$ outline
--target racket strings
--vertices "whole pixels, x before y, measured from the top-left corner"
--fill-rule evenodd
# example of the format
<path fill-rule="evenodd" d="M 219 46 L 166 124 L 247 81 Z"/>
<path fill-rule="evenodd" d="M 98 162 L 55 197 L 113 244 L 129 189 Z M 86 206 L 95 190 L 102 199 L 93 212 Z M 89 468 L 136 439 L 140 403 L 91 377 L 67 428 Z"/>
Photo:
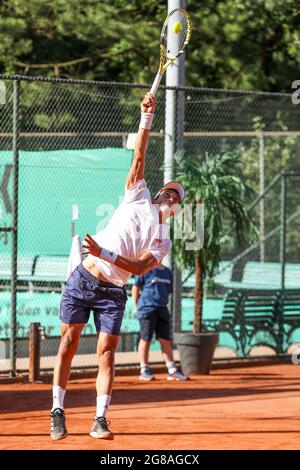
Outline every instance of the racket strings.
<path fill-rule="evenodd" d="M 165 32 L 164 39 L 164 43 L 166 51 L 167 58 L 175 59 L 184 48 L 188 41 L 188 38 L 190 34 L 191 27 L 187 18 L 181 11 L 176 11 L 174 14 L 170 15 L 167 27 Z M 176 23 L 180 23 L 182 30 L 176 33 L 173 29 Z"/>

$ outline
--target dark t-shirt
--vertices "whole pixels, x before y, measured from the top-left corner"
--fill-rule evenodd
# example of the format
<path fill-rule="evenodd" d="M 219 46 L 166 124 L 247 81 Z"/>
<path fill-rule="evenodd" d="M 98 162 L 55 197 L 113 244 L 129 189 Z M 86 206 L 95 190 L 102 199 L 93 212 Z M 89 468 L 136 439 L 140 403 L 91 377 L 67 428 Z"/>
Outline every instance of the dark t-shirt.
<path fill-rule="evenodd" d="M 150 271 L 140 276 L 135 276 L 134 285 L 138 286 L 142 288 L 141 294 L 138 301 L 138 317 L 158 307 L 166 307 L 168 303 L 168 299 L 169 295 L 172 291 L 172 273 L 170 269 L 164 266 L 164 269 L 154 268 Z"/>

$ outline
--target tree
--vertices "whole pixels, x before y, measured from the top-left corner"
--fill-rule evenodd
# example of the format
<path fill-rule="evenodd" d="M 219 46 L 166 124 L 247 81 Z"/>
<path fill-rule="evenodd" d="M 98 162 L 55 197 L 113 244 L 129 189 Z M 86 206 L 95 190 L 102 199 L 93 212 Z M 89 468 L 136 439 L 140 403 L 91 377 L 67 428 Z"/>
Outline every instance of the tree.
<path fill-rule="evenodd" d="M 300 46 L 300 35 L 299 31 L 300 19 L 298 2 L 294 0 L 283 1 L 279 0 L 223 0 L 216 2 L 212 0 L 204 0 L 199 7 L 199 2 L 193 1 L 189 2 L 189 8 L 196 26 L 193 30 L 192 39 L 187 52 L 187 78 L 192 85 L 225 88 L 236 88 L 248 90 L 290 91 L 292 81 L 299 78 Z"/>
<path fill-rule="evenodd" d="M 195 271 L 195 287 L 194 296 L 195 300 L 194 311 L 194 323 L 193 327 L 194 333 L 200 333 L 202 329 L 202 311 L 204 292 L 204 274 L 208 284 L 211 288 L 213 278 L 221 258 L 221 252 L 223 245 L 229 241 L 241 244 L 247 241 L 253 242 L 257 237 L 257 233 L 244 204 L 246 187 L 239 176 L 241 172 L 240 162 L 236 154 L 223 153 L 214 155 L 206 154 L 201 162 L 195 158 L 182 158 L 176 178 L 185 187 L 185 204 L 191 204 L 195 210 L 197 204 L 204 204 L 204 240 L 203 247 L 194 251 L 186 249 L 191 232 L 184 231 L 181 239 L 175 240 L 174 245 L 174 253 L 179 266 L 184 269 L 188 268 Z M 230 226 L 233 230 L 233 236 L 228 230 Z M 195 217 L 192 217 L 195 225 Z"/>
<path fill-rule="evenodd" d="M 153 67 L 152 74 L 156 72 L 159 48 L 158 44 L 160 29 L 166 9 L 166 2 L 149 0 L 129 2 L 122 0 L 104 0 L 100 3 L 96 0 L 54 0 L 41 2 L 37 0 L 11 0 L 3 2 L 0 6 L 0 67 L 4 73 L 23 73 L 33 75 L 55 76 L 71 78 L 144 82 L 149 70 Z M 155 62 L 152 61 L 154 55 L 150 51 L 156 50 Z"/>
<path fill-rule="evenodd" d="M 157 70 L 159 58 L 159 37 L 161 26 L 167 11 L 167 0 L 134 0 L 130 2 L 123 0 L 44 0 L 3 0 L 0 5 L 0 72 L 101 80 L 151 83 Z M 189 0 L 188 7 L 194 24 L 192 36 L 186 55 L 186 85 L 254 90 L 290 91 L 292 81 L 299 79 L 300 49 L 300 18 L 297 0 L 258 0 L 254 2 L 250 0 L 202 0 Z"/>

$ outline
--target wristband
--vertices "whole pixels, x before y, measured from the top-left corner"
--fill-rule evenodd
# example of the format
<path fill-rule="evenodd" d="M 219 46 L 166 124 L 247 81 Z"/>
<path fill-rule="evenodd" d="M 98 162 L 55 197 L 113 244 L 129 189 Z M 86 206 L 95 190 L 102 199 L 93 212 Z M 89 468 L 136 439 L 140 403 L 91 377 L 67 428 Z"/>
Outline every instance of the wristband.
<path fill-rule="evenodd" d="M 153 113 L 149 113 L 145 112 L 144 114 L 142 111 L 141 116 L 141 118 L 139 128 L 148 129 L 152 128 L 151 127 L 154 114 Z"/>
<path fill-rule="evenodd" d="M 105 249 L 106 248 L 102 248 L 101 250 L 100 257 L 99 255 L 100 259 L 101 259 L 105 260 L 111 263 L 111 264 L 115 264 L 115 262 L 117 258 L 118 255 L 110 251 Z"/>

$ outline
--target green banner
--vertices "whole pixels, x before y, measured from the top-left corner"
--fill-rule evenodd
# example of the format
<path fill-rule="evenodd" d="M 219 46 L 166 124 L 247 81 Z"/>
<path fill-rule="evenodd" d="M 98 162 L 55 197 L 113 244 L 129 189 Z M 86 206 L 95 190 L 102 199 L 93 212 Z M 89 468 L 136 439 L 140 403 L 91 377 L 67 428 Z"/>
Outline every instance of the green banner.
<path fill-rule="evenodd" d="M 59 311 L 61 294 L 57 293 L 23 292 L 25 293 L 17 292 L 17 337 L 28 337 L 29 331 L 29 326 L 31 322 L 40 322 L 44 328 L 47 336 L 60 336 L 60 326 Z M 0 339 L 10 338 L 11 293 L 10 292 L 2 292 L 0 295 Z M 121 332 L 126 333 L 135 332 L 139 332 L 139 323 L 134 314 L 132 297 L 129 296 L 126 306 Z M 182 329 L 189 332 L 192 328 L 194 302 L 194 298 L 182 298 Z M 204 319 L 214 318 L 219 320 L 222 316 L 223 300 L 206 299 L 204 303 Z M 82 334 L 96 334 L 92 316 L 91 314 L 89 322 L 85 328 Z"/>
<path fill-rule="evenodd" d="M 29 327 L 31 322 L 40 322 L 44 329 L 47 336 L 60 336 L 60 324 L 59 313 L 61 294 L 55 293 L 26 292 L 24 293 L 17 293 L 17 337 L 28 337 L 29 333 Z M 11 295 L 8 291 L 0 294 L 0 339 L 9 338 L 11 329 L 10 321 L 11 309 Z M 134 315 L 132 299 L 129 297 L 126 307 L 122 329 L 123 332 L 130 332 L 139 331 L 139 325 L 137 320 Z M 89 322 L 85 328 L 83 334 L 91 335 L 96 333 L 95 327 L 93 321 L 93 314 L 91 314 Z"/>
<path fill-rule="evenodd" d="M 19 186 L 19 214 L 18 251 L 19 255 L 68 255 L 70 246 L 71 223 L 75 223 L 75 232 L 83 236 L 88 232 L 93 234 L 105 226 L 113 212 L 117 208 L 124 193 L 125 180 L 132 160 L 132 150 L 120 148 L 102 148 L 97 149 L 45 151 L 38 152 L 20 151 Z M 10 227 L 12 223 L 12 181 L 13 177 L 12 158 L 12 152 L 0 150 L 0 225 Z M 10 253 L 10 234 L 2 233 L 0 240 L 0 254 Z M 72 220 L 72 208 L 75 204 L 78 208 L 78 220 Z"/>

